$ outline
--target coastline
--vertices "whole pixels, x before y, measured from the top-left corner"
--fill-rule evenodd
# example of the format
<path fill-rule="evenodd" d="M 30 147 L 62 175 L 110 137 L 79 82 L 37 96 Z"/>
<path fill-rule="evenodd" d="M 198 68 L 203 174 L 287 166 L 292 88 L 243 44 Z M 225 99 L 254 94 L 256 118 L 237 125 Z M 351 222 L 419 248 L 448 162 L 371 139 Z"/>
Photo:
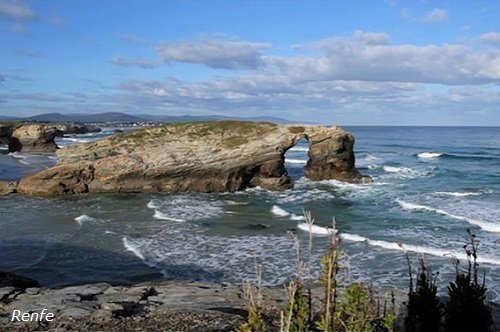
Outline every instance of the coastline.
<path fill-rule="evenodd" d="M 233 331 L 245 321 L 248 315 L 244 293 L 241 285 L 202 282 L 164 281 L 162 282 L 146 282 L 128 286 L 113 286 L 107 283 L 86 284 L 55 289 L 33 287 L 24 289 L 11 287 L 0 288 L 0 331 L 32 331 L 36 330 L 67 331 Z M 262 287 L 262 307 L 272 326 L 279 329 L 280 311 L 286 306 L 286 292 L 282 286 Z M 43 308 L 55 315 L 54 321 L 41 323 L 35 322 L 11 322 L 13 309 L 23 312 L 40 312 Z M 312 286 L 313 305 L 320 306 L 324 295 L 321 286 Z M 402 290 L 394 290 L 396 298 L 397 308 L 401 308 L 406 295 Z M 391 290 L 382 290 L 378 292 L 378 298 L 390 300 Z"/>

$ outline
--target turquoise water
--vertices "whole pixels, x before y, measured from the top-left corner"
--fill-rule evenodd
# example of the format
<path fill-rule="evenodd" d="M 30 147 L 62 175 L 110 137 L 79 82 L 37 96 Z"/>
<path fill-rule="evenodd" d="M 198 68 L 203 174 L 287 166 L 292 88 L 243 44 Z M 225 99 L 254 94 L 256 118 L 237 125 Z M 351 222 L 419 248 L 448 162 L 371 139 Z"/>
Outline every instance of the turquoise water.
<path fill-rule="evenodd" d="M 245 279 L 254 280 L 255 262 L 263 264 L 264 280 L 267 284 L 278 284 L 287 281 L 295 272 L 295 252 L 289 230 L 295 231 L 306 247 L 309 234 L 298 228 L 303 209 L 311 210 L 318 226 L 328 226 L 334 216 L 342 239 L 346 269 L 344 275 L 356 280 L 372 281 L 381 286 L 406 287 L 408 283 L 407 268 L 404 253 L 396 243 L 402 243 L 415 263 L 422 254 L 435 271 L 439 270 L 442 289 L 454 275 L 453 256 L 464 258 L 463 246 L 469 229 L 480 239 L 480 266 L 486 273 L 486 279 L 495 299 L 500 300 L 500 128 L 347 127 L 356 137 L 356 164 L 363 174 L 371 175 L 375 181 L 371 184 L 355 185 L 332 181 L 311 182 L 304 178 L 302 169 L 307 159 L 307 142 L 301 142 L 286 154 L 287 168 L 295 181 L 295 189 L 283 192 L 271 192 L 255 189 L 237 193 L 219 194 L 148 195 L 88 195 L 48 199 L 13 196 L 0 198 L 0 270 L 12 270 L 34 278 L 48 286 L 58 286 L 83 282 L 104 281 L 127 283 L 145 280 L 170 279 L 208 280 L 222 282 L 238 283 Z M 0 155 L 0 178 L 14 178 L 54 163 L 54 156 L 10 155 Z M 328 236 L 313 235 L 314 255 L 317 262 L 328 247 Z M 94 139 L 92 136 L 74 136 L 73 141 Z M 73 140 L 66 139 L 59 144 L 70 144 Z"/>

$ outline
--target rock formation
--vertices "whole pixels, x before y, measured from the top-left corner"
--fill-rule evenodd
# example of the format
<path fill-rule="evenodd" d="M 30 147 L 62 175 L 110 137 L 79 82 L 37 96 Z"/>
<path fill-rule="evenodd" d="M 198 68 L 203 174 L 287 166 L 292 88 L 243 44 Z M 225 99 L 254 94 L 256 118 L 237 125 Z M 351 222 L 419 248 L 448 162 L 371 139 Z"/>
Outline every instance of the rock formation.
<path fill-rule="evenodd" d="M 22 179 L 16 191 L 24 194 L 48 196 L 92 192 L 215 192 L 236 191 L 258 186 L 269 190 L 282 190 L 291 188 L 292 184 L 284 165 L 284 153 L 304 137 L 310 142 L 310 159 L 306 168 L 306 175 L 313 180 L 334 179 L 352 182 L 365 181 L 354 166 L 354 136 L 338 127 L 310 126 L 289 126 L 264 123 L 233 121 L 218 121 L 159 126 L 126 133 L 122 133 L 93 142 L 73 145 L 58 151 L 59 163 L 53 167 Z"/>
<path fill-rule="evenodd" d="M 0 196 L 8 195 L 9 194 L 14 193 L 17 191 L 17 187 L 18 183 L 13 181 L 0 181 Z"/>
<path fill-rule="evenodd" d="M 67 123 L 63 124 L 57 124 L 53 126 L 63 134 L 68 134 L 72 135 L 77 134 L 81 134 L 94 133 L 101 132 L 101 128 L 95 126 L 79 124 L 71 123 Z"/>
<path fill-rule="evenodd" d="M 28 152 L 55 152 L 58 147 L 54 141 L 55 137 L 62 135 L 62 132 L 53 126 L 42 124 L 30 124 L 26 125 L 23 125 L 14 130 L 9 141 L 9 152 L 15 152 L 19 151 Z"/>
<path fill-rule="evenodd" d="M 16 127 L 17 126 L 13 123 L 0 123 L 0 144 L 8 144 L 11 136 Z"/>

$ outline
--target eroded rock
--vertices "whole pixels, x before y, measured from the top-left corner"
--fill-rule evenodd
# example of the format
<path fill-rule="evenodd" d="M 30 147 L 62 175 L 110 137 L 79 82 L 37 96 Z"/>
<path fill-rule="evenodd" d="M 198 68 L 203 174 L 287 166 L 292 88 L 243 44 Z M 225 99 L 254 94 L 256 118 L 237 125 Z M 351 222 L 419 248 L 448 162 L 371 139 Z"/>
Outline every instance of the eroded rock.
<path fill-rule="evenodd" d="M 59 163 L 54 167 L 22 179 L 17 187 L 18 193 L 49 196 L 90 192 L 100 193 L 105 192 L 231 192 L 257 186 L 271 190 L 285 190 L 293 186 L 284 164 L 284 153 L 305 137 L 311 144 L 310 158 L 305 174 L 313 180 L 334 179 L 352 182 L 362 181 L 362 177 L 354 166 L 354 136 L 338 127 L 310 126 L 289 126 L 264 123 L 233 121 L 215 121 L 162 126 L 144 129 L 134 132 L 122 133 L 93 142 L 73 145 L 58 151 Z"/>
<path fill-rule="evenodd" d="M 12 134 L 9 141 L 9 152 L 16 152 L 20 151 L 27 152 L 55 152 L 58 148 L 54 140 L 58 136 L 62 135 L 62 132 L 52 125 L 38 124 L 29 124 L 27 125 L 23 125 L 15 129 Z"/>

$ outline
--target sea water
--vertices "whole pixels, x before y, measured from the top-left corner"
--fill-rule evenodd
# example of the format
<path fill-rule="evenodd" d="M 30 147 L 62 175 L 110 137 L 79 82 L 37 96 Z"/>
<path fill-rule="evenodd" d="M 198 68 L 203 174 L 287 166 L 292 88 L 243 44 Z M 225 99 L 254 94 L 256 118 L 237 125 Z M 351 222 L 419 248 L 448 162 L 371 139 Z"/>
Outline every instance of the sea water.
<path fill-rule="evenodd" d="M 326 227 L 335 219 L 342 242 L 344 277 L 387 287 L 407 288 L 408 282 L 407 253 L 416 268 L 418 259 L 423 257 L 435 272 L 439 271 L 439 284 L 442 291 L 453 278 L 456 259 L 460 261 L 459 268 L 467 268 L 467 258 L 463 246 L 468 240 L 467 229 L 480 240 L 478 261 L 494 300 L 500 299 L 500 128 L 442 127 L 347 127 L 356 137 L 356 165 L 363 174 L 370 175 L 374 181 L 369 184 L 348 184 L 333 180 L 313 182 L 304 178 L 303 168 L 307 161 L 308 144 L 304 140 L 286 153 L 286 166 L 295 183 L 294 189 L 282 192 L 272 192 L 255 188 L 235 193 L 209 194 L 94 194 L 54 198 L 35 198 L 12 195 L 0 198 L 0 269 L 16 272 L 33 278 L 47 286 L 59 286 L 87 282 L 104 281 L 122 283 L 167 279 L 202 280 L 230 283 L 255 280 L 255 265 L 262 264 L 264 281 L 267 285 L 276 285 L 290 280 L 296 272 L 296 264 L 294 242 L 289 233 L 295 232 L 306 248 L 310 233 L 297 225 L 304 223 L 303 210 L 311 211 L 317 226 Z M 56 155 L 10 154 L 0 148 L 0 179 L 14 179 L 50 166 L 56 162 Z M 329 247 L 329 233 L 323 229 L 312 235 L 314 268 L 313 277 L 317 277 L 320 271 L 319 260 Z M 95 139 L 113 133 L 109 130 L 103 133 L 68 137 L 57 142 L 62 146 Z"/>

